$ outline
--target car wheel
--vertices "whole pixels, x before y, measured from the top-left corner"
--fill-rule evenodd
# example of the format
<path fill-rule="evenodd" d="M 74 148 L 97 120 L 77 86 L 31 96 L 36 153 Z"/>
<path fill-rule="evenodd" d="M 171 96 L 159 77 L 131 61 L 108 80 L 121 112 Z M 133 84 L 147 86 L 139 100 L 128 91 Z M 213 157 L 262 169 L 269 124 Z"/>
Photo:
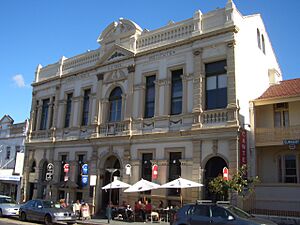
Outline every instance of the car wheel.
<path fill-rule="evenodd" d="M 0 217 L 3 217 L 2 209 L 0 209 Z"/>
<path fill-rule="evenodd" d="M 44 221 L 45 225 L 52 225 L 52 219 L 50 215 L 46 215 L 44 219 Z"/>
<path fill-rule="evenodd" d="M 27 220 L 25 212 L 22 212 L 20 216 L 21 221 L 26 221 Z"/>

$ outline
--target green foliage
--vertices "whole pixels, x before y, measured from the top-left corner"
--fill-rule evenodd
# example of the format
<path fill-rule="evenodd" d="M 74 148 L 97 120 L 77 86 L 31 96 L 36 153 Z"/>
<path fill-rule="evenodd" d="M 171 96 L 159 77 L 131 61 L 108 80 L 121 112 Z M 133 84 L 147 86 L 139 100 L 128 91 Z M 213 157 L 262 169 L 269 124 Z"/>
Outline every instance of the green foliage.
<path fill-rule="evenodd" d="M 259 182 L 259 181 L 258 177 L 250 178 L 247 177 L 247 168 L 246 166 L 242 166 L 237 173 L 235 173 L 228 181 L 224 180 L 222 176 L 219 176 L 215 178 L 209 182 L 209 190 L 213 193 L 217 194 L 221 196 L 225 196 L 226 195 L 228 191 L 234 191 L 243 196 L 248 192 L 252 192 L 254 189 L 254 185 Z"/>

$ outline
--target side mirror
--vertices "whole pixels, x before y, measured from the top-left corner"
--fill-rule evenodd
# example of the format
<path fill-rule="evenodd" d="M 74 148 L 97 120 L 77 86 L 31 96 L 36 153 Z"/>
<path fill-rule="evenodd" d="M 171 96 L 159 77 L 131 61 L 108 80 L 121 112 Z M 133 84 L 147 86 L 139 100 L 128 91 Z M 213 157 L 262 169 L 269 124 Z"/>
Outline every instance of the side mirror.
<path fill-rule="evenodd" d="M 234 219 L 234 217 L 230 215 L 228 217 L 228 221 L 233 221 Z"/>

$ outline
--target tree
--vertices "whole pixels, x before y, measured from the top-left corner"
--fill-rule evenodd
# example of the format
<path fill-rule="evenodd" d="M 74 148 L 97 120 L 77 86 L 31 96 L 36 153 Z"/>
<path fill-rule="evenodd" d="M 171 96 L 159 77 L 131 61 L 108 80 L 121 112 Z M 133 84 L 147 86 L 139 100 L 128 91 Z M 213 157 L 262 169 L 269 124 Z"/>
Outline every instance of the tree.
<path fill-rule="evenodd" d="M 259 182 L 259 180 L 257 176 L 252 178 L 248 178 L 247 175 L 247 169 L 246 165 L 243 165 L 238 171 L 238 172 L 233 175 L 230 180 L 224 180 L 222 176 L 219 176 L 213 179 L 209 182 L 209 190 L 217 195 L 222 196 L 223 201 L 227 196 L 228 192 L 235 192 L 239 195 L 243 196 L 243 197 L 248 193 L 253 191 L 254 189 L 255 184 Z"/>

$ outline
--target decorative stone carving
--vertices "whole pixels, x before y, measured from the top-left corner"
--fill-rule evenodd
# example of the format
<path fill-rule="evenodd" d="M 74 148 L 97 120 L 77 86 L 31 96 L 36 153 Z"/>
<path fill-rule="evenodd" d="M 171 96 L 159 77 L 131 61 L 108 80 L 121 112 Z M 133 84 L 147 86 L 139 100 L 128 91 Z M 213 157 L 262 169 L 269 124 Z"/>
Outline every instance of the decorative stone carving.
<path fill-rule="evenodd" d="M 109 57 L 107 61 L 109 61 L 115 58 L 116 58 L 120 57 L 125 56 L 122 52 L 114 52 L 114 54 L 113 54 Z"/>
<path fill-rule="evenodd" d="M 105 84 L 114 82 L 124 80 L 127 78 L 126 71 L 125 73 L 123 69 L 119 69 L 119 70 L 112 71 L 105 74 L 104 81 Z"/>
<path fill-rule="evenodd" d="M 135 72 L 135 65 L 133 64 L 131 65 L 130 65 L 127 67 L 128 71 L 128 73 L 132 73 Z"/>

